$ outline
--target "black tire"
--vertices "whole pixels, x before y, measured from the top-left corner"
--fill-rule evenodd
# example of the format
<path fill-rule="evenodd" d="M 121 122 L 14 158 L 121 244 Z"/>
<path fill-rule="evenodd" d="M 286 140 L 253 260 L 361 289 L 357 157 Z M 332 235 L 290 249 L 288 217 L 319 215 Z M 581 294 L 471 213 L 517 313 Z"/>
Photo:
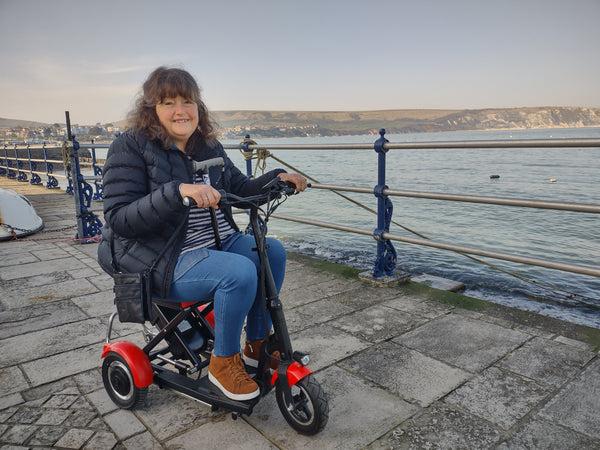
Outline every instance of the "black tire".
<path fill-rule="evenodd" d="M 291 427 L 302 434 L 309 435 L 313 435 L 321 431 L 325 426 L 328 420 L 329 410 L 327 399 L 320 385 L 312 375 L 308 375 L 292 387 L 292 400 L 291 405 L 286 404 L 284 397 L 283 391 L 277 383 L 276 389 L 276 397 L 279 408 L 282 414 Z"/>
<path fill-rule="evenodd" d="M 109 396 L 114 403 L 121 408 L 126 409 L 133 409 L 141 407 L 145 403 L 148 387 L 140 388 L 135 386 L 131 370 L 124 358 L 115 352 L 109 352 L 104 359 L 102 366 L 102 377 L 105 388 Z"/>

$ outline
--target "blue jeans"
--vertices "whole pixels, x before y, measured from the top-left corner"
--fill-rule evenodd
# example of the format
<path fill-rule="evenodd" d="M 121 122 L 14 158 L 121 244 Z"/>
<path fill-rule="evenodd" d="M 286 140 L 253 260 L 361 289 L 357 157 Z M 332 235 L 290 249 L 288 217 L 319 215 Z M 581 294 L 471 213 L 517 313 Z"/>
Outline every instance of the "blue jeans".
<path fill-rule="evenodd" d="M 225 240 L 221 251 L 211 248 L 201 248 L 187 252 L 180 256 L 176 265 L 170 295 L 166 300 L 177 302 L 190 302 L 212 298 L 214 302 L 215 331 L 214 354 L 218 356 L 232 356 L 240 351 L 240 336 L 246 316 L 246 338 L 250 341 L 263 339 L 266 335 L 260 287 L 258 281 L 260 266 L 257 252 L 252 250 L 256 245 L 254 237 L 237 232 Z M 268 256 L 278 292 L 285 276 L 286 250 L 280 242 L 272 238 L 267 238 Z M 269 330 L 272 326 L 271 319 L 267 313 L 267 326 Z"/>

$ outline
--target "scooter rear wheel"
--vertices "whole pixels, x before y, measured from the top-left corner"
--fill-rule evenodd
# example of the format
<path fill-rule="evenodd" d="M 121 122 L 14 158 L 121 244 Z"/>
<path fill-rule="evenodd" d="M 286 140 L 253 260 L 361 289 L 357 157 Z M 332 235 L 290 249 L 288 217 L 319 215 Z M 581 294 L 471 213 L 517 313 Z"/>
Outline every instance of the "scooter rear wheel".
<path fill-rule="evenodd" d="M 128 364 L 122 356 L 115 352 L 109 352 L 104 359 L 102 366 L 102 377 L 105 388 L 109 396 L 114 403 L 121 408 L 126 409 L 134 409 L 143 405 L 147 395 L 148 387 L 140 388 L 134 385 L 133 375 Z"/>
<path fill-rule="evenodd" d="M 313 435 L 321 431 L 325 426 L 328 420 L 329 410 L 327 399 L 320 385 L 312 375 L 308 375 L 292 387 L 292 402 L 287 405 L 284 396 L 283 389 L 276 385 L 276 397 L 279 408 L 286 421 L 297 431 L 302 434 L 309 435 Z"/>

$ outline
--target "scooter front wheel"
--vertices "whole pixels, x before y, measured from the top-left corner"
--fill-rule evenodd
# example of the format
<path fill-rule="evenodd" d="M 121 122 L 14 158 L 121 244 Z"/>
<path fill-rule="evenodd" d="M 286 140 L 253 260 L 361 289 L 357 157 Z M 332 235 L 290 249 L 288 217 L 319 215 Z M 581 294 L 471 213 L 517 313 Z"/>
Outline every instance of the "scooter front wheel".
<path fill-rule="evenodd" d="M 276 387 L 276 397 L 279 408 L 286 421 L 297 431 L 302 434 L 309 435 L 313 435 L 321 431 L 325 426 L 328 420 L 329 410 L 327 399 L 320 385 L 312 375 L 308 375 L 293 386 L 291 387 L 292 393 L 292 401 L 288 404 L 285 399 L 283 390 L 278 384 Z"/>
<path fill-rule="evenodd" d="M 128 364 L 122 356 L 115 352 L 109 352 L 104 359 L 102 366 L 102 377 L 105 388 L 109 396 L 114 403 L 121 408 L 126 409 L 133 409 L 143 405 L 147 395 L 148 387 L 140 388 L 135 386 L 131 369 Z"/>

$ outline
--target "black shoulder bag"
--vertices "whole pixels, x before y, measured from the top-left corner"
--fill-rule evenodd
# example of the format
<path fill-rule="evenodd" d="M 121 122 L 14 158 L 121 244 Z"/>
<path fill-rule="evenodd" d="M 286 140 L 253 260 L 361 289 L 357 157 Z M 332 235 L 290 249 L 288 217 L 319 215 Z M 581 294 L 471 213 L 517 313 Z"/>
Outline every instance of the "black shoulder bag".
<path fill-rule="evenodd" d="M 153 319 L 152 308 L 152 296 L 151 275 L 157 263 L 171 245 L 174 238 L 179 230 L 179 226 L 177 231 L 173 233 L 169 240 L 163 249 L 159 254 L 150 268 L 144 271 L 137 273 L 128 273 L 117 270 L 114 255 L 114 246 L 112 238 L 110 244 L 112 260 L 114 286 L 113 290 L 115 295 L 114 300 L 117 310 L 120 322 L 144 323 Z"/>

